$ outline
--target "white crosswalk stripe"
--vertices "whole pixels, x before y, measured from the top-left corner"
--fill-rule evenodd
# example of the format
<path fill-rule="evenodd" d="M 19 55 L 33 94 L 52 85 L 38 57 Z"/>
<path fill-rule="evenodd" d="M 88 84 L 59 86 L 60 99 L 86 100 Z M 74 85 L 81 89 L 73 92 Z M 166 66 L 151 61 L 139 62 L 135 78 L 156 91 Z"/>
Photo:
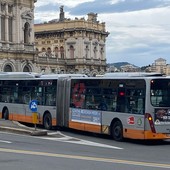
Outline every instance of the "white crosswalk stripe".
<path fill-rule="evenodd" d="M 61 132 L 57 131 L 57 132 L 48 133 L 48 136 L 46 137 L 41 137 L 41 138 L 54 141 L 64 142 L 77 144 L 84 145 L 99 147 L 107 148 L 116 149 L 124 149 L 119 147 L 104 144 L 93 142 L 87 140 L 83 140 L 78 138 L 71 137 L 63 134 Z M 55 137 L 55 135 L 57 136 L 59 137 Z"/>
<path fill-rule="evenodd" d="M 0 143 L 4 143 L 11 144 L 13 142 L 2 140 L 0 140 Z"/>

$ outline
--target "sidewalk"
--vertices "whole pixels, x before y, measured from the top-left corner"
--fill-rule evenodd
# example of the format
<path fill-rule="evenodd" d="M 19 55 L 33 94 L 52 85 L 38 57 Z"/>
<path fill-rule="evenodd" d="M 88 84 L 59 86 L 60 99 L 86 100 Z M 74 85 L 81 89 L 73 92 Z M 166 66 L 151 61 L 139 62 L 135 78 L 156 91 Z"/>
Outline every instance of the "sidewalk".
<path fill-rule="evenodd" d="M 47 130 L 36 129 L 35 131 L 35 128 L 31 128 L 21 124 L 19 122 L 13 121 L 8 120 L 0 119 L 0 131 L 2 131 L 16 133 L 29 135 L 36 136 L 46 136 L 47 134 Z"/>

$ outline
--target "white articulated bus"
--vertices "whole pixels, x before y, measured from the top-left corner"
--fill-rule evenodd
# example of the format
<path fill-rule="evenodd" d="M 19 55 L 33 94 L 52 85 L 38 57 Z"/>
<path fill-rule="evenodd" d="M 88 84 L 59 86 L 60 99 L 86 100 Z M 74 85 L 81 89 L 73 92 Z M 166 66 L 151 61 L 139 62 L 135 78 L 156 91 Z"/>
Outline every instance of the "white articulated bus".
<path fill-rule="evenodd" d="M 97 77 L 88 77 L 84 75 L 59 75 L 55 74 L 49 75 L 41 75 L 34 73 L 0 73 L 0 110 L 2 118 L 24 122 L 32 123 L 32 113 L 29 108 L 30 101 L 34 100 L 38 100 L 38 124 L 42 124 L 47 130 L 54 126 L 66 127 L 79 130 L 111 135 L 115 140 L 120 141 L 124 138 L 139 139 L 149 140 L 150 139 L 170 139 L 170 78 L 157 73 L 112 73 Z"/>

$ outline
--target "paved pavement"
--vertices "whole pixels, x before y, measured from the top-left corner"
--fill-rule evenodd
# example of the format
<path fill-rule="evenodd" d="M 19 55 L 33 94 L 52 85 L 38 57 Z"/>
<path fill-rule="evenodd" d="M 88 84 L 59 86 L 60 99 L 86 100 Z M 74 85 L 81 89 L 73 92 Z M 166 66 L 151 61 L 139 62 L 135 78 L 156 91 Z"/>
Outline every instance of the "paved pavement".
<path fill-rule="evenodd" d="M 21 124 L 19 122 L 13 121 L 8 120 L 0 119 L 0 131 L 11 132 L 15 133 L 24 134 L 35 136 L 46 136 L 47 134 L 47 130 L 43 130 L 36 128 L 36 131 L 35 128 L 31 128 Z"/>

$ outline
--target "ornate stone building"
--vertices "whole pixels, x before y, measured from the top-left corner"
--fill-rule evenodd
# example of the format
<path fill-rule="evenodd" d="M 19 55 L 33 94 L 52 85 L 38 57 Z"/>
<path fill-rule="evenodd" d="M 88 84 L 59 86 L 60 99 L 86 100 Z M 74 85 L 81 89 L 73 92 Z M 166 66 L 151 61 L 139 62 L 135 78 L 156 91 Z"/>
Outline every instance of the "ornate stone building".
<path fill-rule="evenodd" d="M 34 47 L 34 29 L 33 31 L 34 25 L 34 4 L 37 0 L 1 0 L 0 3 L 0 71 L 10 72 L 15 71 L 38 71 L 36 70 L 36 66 L 34 63 L 34 56 L 35 52 Z"/>
<path fill-rule="evenodd" d="M 80 19 L 76 18 L 73 20 L 65 18 L 65 14 L 63 10 L 63 6 L 61 6 L 60 9 L 59 19 L 53 20 L 47 23 L 39 24 L 35 24 L 34 28 L 35 32 L 35 36 L 36 54 L 35 58 L 36 60 L 37 66 L 40 70 L 44 70 L 45 72 L 64 73 L 82 73 L 90 75 L 103 74 L 106 70 L 106 50 L 105 46 L 106 38 L 109 34 L 109 33 L 105 31 L 105 23 L 100 23 L 97 19 L 97 14 L 91 13 L 88 14 L 88 19 L 86 20 L 83 18 Z"/>
<path fill-rule="evenodd" d="M 153 72 L 158 72 L 166 75 L 170 75 L 170 64 L 167 64 L 166 60 L 162 58 L 159 58 L 156 60 L 155 61 L 150 67 L 150 71 Z"/>

